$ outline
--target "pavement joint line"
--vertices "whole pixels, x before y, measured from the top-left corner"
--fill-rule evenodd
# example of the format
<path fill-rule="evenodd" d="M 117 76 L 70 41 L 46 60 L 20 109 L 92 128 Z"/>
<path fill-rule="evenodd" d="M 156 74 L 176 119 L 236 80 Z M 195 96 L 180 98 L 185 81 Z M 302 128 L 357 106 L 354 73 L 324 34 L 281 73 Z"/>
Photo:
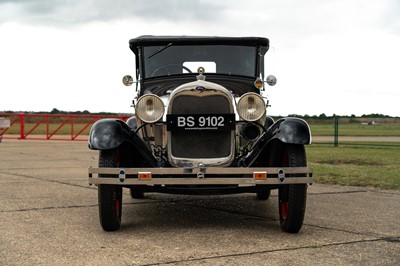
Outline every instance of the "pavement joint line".
<path fill-rule="evenodd" d="M 88 207 L 89 208 L 94 207 L 98 207 L 98 204 L 93 204 L 89 205 L 79 205 L 59 206 L 52 206 L 37 208 L 20 209 L 12 210 L 0 210 L 0 213 L 7 213 L 22 212 L 33 211 L 50 210 L 63 209 L 82 208 Z M 173 202 L 171 201 L 160 201 L 155 200 L 151 201 L 137 202 L 123 203 L 123 206 L 134 205 L 148 204 L 167 203 L 174 203 L 178 201 Z"/>
<path fill-rule="evenodd" d="M 149 204 L 168 203 L 185 205 L 187 206 L 200 208 L 232 214 L 242 216 L 247 219 L 256 219 L 273 221 L 277 221 L 279 220 L 271 217 L 262 216 L 240 212 L 235 212 L 219 208 L 212 208 L 204 206 L 189 203 L 192 202 L 196 199 L 186 200 L 177 200 L 171 201 L 167 200 L 163 200 L 147 199 L 151 201 L 137 202 L 124 203 L 125 206 L 134 205 Z M 351 234 L 356 235 L 379 238 L 392 240 L 391 242 L 400 242 L 400 237 L 392 236 L 379 236 L 375 234 L 364 233 L 335 228 L 304 223 L 304 225 L 311 227 L 328 230 L 342 232 Z M 29 211 L 53 210 L 58 209 L 66 209 L 92 207 L 98 207 L 98 204 L 94 204 L 90 205 L 79 205 L 61 206 L 57 206 L 37 208 L 24 209 L 14 210 L 6 210 L 0 211 L 0 213 L 22 212 Z"/>
<path fill-rule="evenodd" d="M 33 184 L 42 183 L 46 183 L 49 181 L 45 180 L 38 180 L 34 181 L 16 181 L 4 182 L 0 182 L 0 184 Z M 78 182 L 82 180 L 80 180 L 67 180 L 70 182 Z M 72 183 L 65 182 L 65 184 L 70 184 Z M 56 182 L 60 182 L 62 181 L 58 181 Z"/>
<path fill-rule="evenodd" d="M 165 265 L 179 263 L 200 261 L 217 259 L 234 257 L 249 256 L 255 255 L 272 253 L 286 251 L 293 251 L 305 249 L 311 249 L 331 247 L 345 245 L 349 245 L 363 243 L 370 243 L 383 241 L 391 243 L 392 242 L 400 242 L 400 237 L 379 237 L 372 239 L 358 240 L 339 242 L 330 243 L 324 244 L 311 245 L 295 247 L 288 248 L 284 248 L 269 250 L 264 250 L 251 252 L 237 253 L 221 255 L 200 257 L 198 258 L 192 258 L 172 261 L 152 263 L 153 264 L 141 264 L 140 266 Z"/>
<path fill-rule="evenodd" d="M 71 186 L 88 189 L 94 190 L 97 189 L 88 185 L 83 186 L 81 185 L 73 184 L 71 183 L 54 180 L 45 179 L 31 176 L 20 174 L 8 173 L 0 172 L 0 174 L 6 174 L 14 176 L 28 178 L 41 181 L 43 182 L 56 183 Z"/>
<path fill-rule="evenodd" d="M 192 199 L 179 201 L 175 200 L 169 201 L 170 200 L 163 201 L 159 201 L 155 199 L 147 199 L 153 202 L 140 202 L 126 203 L 122 205 L 154 204 L 155 203 L 173 203 L 185 205 L 193 207 L 197 207 L 217 211 L 243 216 L 247 219 L 259 219 L 264 220 L 277 221 L 277 219 L 271 217 L 261 216 L 240 212 L 235 212 L 218 208 L 212 208 L 194 204 L 188 204 L 198 199 Z M 97 190 L 97 188 L 90 186 L 85 186 L 79 185 L 53 180 L 49 180 L 31 176 L 19 174 L 8 173 L 0 172 L 0 173 L 13 175 L 38 180 L 42 182 L 49 182 L 82 188 L 88 189 Z M 16 210 L 0 211 L 0 213 L 9 212 L 34 211 L 46 210 L 53 209 L 78 208 L 85 207 L 95 207 L 99 205 L 97 204 L 95 205 L 71 206 L 52 207 L 48 207 Z M 303 224 L 305 225 L 322 229 L 344 232 L 346 233 L 362 235 L 367 236 L 371 236 L 371 235 L 363 233 L 334 228 L 326 227 L 310 224 Z M 353 190 L 351 191 L 328 192 L 318 193 L 307 193 L 310 195 L 322 195 L 339 194 L 343 194 L 360 193 L 369 192 L 369 190 Z M 398 195 L 395 193 L 389 193 L 379 192 L 386 194 L 393 194 Z M 275 194 L 270 197 L 277 197 Z"/>
<path fill-rule="evenodd" d="M 185 202 L 183 203 L 177 202 L 180 204 L 194 207 L 198 207 L 211 210 L 228 213 L 231 214 L 242 216 L 246 219 L 256 219 L 272 221 L 278 221 L 280 220 L 270 217 L 257 215 L 245 213 L 243 212 L 235 212 L 218 208 L 212 208 L 204 206 L 193 204 L 189 204 Z M 303 225 L 305 225 L 311 227 L 333 231 L 348 233 L 348 234 L 364 236 L 369 237 L 388 237 L 386 236 L 380 236 L 376 234 L 357 232 L 338 228 L 328 227 L 304 223 Z"/>
<path fill-rule="evenodd" d="M 70 166 L 72 167 L 28 167 L 12 168 L 1 168 L 0 170 L 7 170 L 5 171 L 12 170 L 40 170 L 47 169 L 45 170 L 52 169 L 82 169 L 82 167 L 74 167 Z"/>
<path fill-rule="evenodd" d="M 308 195 L 327 195 L 344 194 L 361 193 L 372 192 L 384 194 L 394 195 L 398 195 L 398 193 L 385 192 L 381 191 L 369 190 L 354 190 L 352 191 L 346 191 L 330 192 L 312 193 L 308 193 Z M 38 180 L 41 182 L 50 182 L 62 184 L 67 185 L 74 186 L 82 188 L 95 189 L 95 188 L 89 185 L 87 186 L 78 185 L 60 181 L 44 179 L 36 177 L 25 175 L 10 173 L 0 172 L 0 174 L 4 174 L 16 176 L 21 177 L 29 178 L 33 179 Z M 6 182 L 9 183 L 23 183 L 25 182 L 20 182 L 14 181 L 16 182 Z M 272 195 L 269 197 L 277 197 L 277 195 Z M 81 181 L 79 180 L 70 180 L 73 181 Z"/>
<path fill-rule="evenodd" d="M 182 200 L 172 200 L 161 201 L 154 199 L 147 199 L 151 201 L 141 202 L 137 202 L 125 203 L 124 205 L 154 204 L 163 203 L 168 203 L 185 205 L 193 207 L 201 208 L 243 216 L 246 218 L 253 218 L 273 221 L 277 221 L 277 219 L 271 217 L 259 216 L 251 214 L 240 212 L 235 212 L 219 208 L 212 208 L 204 206 L 190 203 L 198 199 Z M 389 243 L 400 243 L 400 236 L 377 236 L 376 234 L 372 234 L 350 231 L 342 229 L 328 227 L 310 224 L 303 224 L 307 226 L 323 229 L 342 232 L 357 235 L 369 237 L 374 237 L 374 239 L 345 242 L 339 243 L 333 243 L 321 245 L 317 245 L 317 247 L 321 247 L 345 244 L 357 243 L 362 242 L 381 241 L 385 241 Z M 94 204 L 90 205 L 78 205 L 51 207 L 36 208 L 15 210 L 0 211 L 0 213 L 20 212 L 31 211 L 51 210 L 60 209 L 85 208 L 97 207 L 99 204 Z M 228 257 L 244 255 L 248 255 L 260 253 L 265 253 L 279 251 L 283 250 L 273 250 L 271 251 L 262 251 L 254 253 L 237 254 L 229 255 L 224 255 L 221 257 Z M 216 257 L 210 257 L 199 259 L 193 261 L 206 259 L 219 258 L 218 256 Z M 300 249 L 303 248 L 308 248 L 306 247 L 298 247 L 290 250 Z M 165 264 L 170 264 L 174 262 L 172 262 L 162 263 Z M 148 265 L 154 265 L 153 263 Z M 181 262 L 185 262 L 185 260 Z"/>
<path fill-rule="evenodd" d="M 371 192 L 379 193 L 381 194 L 396 195 L 400 195 L 400 194 L 399 192 L 395 193 L 397 192 L 385 191 L 375 190 L 371 190 Z M 397 191 L 399 190 L 394 190 Z"/>
<path fill-rule="evenodd" d="M 268 217 L 255 215 L 237 211 L 231 211 L 219 208 L 205 206 L 193 204 L 191 204 L 184 202 L 185 203 L 178 202 L 178 204 L 194 207 L 197 207 L 209 210 L 211 210 L 228 213 L 231 214 L 243 216 L 249 218 L 255 218 L 265 220 L 271 220 L 276 221 L 276 219 Z"/>
<path fill-rule="evenodd" d="M 95 207 L 99 206 L 96 204 L 92 204 L 94 205 L 80 205 L 62 206 L 56 206 L 37 208 L 22 209 L 14 210 L 0 210 L 0 213 L 7 213 L 22 212 L 35 211 L 48 210 L 61 209 L 80 208 L 91 207 Z"/>
<path fill-rule="evenodd" d="M 367 190 L 354 190 L 350 191 L 345 191 L 329 192 L 323 192 L 319 193 L 315 192 L 307 193 L 307 195 L 327 195 L 344 194 L 361 193 L 365 193 L 370 191 Z"/>
<path fill-rule="evenodd" d="M 303 225 L 305 225 L 311 227 L 327 230 L 341 232 L 350 234 L 363 236 L 370 237 L 374 237 L 379 238 L 377 237 L 381 237 L 383 238 L 388 236 L 380 236 L 376 234 L 372 233 L 365 233 L 353 231 L 337 228 L 330 227 L 326 226 L 322 226 L 311 224 L 304 223 Z"/>
<path fill-rule="evenodd" d="M 358 193 L 373 192 L 385 194 L 391 194 L 398 195 L 398 193 L 394 193 L 390 192 L 375 190 L 370 190 L 364 189 L 366 190 L 355 190 L 347 191 L 327 192 L 315 193 L 309 192 L 308 195 L 324 195 L 345 194 Z M 18 174 L 0 171 L 0 174 L 6 174 L 21 177 L 30 178 L 38 180 L 45 182 L 51 182 L 80 187 L 92 189 L 90 186 L 83 186 L 71 184 L 70 183 L 53 180 L 44 179 L 21 174 Z M 45 169 L 49 169 L 47 168 L 8 168 L 6 169 L 0 169 L 1 170 L 17 170 L 32 169 L 36 170 Z M 79 167 L 57 167 L 53 169 L 77 169 L 81 167 Z M 274 195 L 270 197 L 276 197 L 276 195 Z"/>
<path fill-rule="evenodd" d="M 0 174 L 6 174 L 21 177 L 29 178 L 42 181 L 45 182 L 59 183 L 60 184 L 72 186 L 89 189 L 97 189 L 93 187 L 88 185 L 89 186 L 85 186 L 73 184 L 66 182 L 45 179 L 31 176 L 20 174 L 4 172 L 0 171 Z M 333 192 L 313 193 L 308 193 L 308 195 L 323 195 L 342 194 L 348 194 L 355 193 L 368 192 L 368 190 L 354 190 L 350 191 L 343 191 Z M 270 197 L 276 197 L 278 196 L 274 195 Z"/>

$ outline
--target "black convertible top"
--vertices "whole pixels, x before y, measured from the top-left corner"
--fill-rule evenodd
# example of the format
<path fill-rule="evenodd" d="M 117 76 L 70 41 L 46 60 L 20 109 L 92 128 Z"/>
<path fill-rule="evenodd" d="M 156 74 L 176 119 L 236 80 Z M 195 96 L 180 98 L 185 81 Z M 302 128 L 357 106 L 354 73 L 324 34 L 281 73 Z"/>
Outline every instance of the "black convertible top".
<path fill-rule="evenodd" d="M 130 48 L 136 55 L 139 46 L 160 46 L 172 44 L 175 45 L 232 45 L 255 46 L 263 46 L 267 51 L 269 47 L 269 41 L 267 38 L 259 37 L 229 37 L 207 36 L 161 36 L 143 35 L 145 36 L 140 36 L 129 41 Z"/>

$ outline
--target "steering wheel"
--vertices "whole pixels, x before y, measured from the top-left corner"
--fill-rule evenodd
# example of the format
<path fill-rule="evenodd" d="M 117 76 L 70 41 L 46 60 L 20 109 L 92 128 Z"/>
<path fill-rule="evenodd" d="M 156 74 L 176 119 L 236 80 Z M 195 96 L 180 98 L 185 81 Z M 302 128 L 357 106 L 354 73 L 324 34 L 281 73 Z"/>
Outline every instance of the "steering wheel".
<path fill-rule="evenodd" d="M 178 68 L 183 69 L 189 72 L 190 73 L 192 73 L 192 71 L 188 68 L 184 66 L 176 64 L 170 64 L 162 66 L 161 66 L 157 68 L 151 73 L 151 77 L 153 77 L 155 76 L 157 72 L 161 71 L 165 71 L 169 76 L 171 73 L 169 70 L 169 68 Z"/>

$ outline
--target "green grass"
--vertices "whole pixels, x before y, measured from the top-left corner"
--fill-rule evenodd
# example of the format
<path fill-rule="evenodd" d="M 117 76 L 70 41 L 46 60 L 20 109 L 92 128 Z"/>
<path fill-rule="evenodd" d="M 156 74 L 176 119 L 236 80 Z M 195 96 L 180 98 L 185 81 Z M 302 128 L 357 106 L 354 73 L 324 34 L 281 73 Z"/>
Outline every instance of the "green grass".
<path fill-rule="evenodd" d="M 400 148 L 391 149 L 374 147 L 345 146 L 339 147 L 320 145 L 312 145 L 307 147 L 308 164 L 314 168 L 314 180 L 319 183 L 360 186 L 368 186 L 386 189 L 400 189 Z"/>
<path fill-rule="evenodd" d="M 400 149 L 400 142 L 384 142 L 364 141 L 341 141 L 339 137 L 339 143 L 338 143 L 340 147 L 345 147 L 350 146 L 362 148 L 363 147 L 377 148 L 396 149 Z M 327 142 L 317 142 L 313 141 L 313 145 L 323 145 L 331 147 L 333 147 L 333 141 Z"/>
<path fill-rule="evenodd" d="M 364 125 L 359 123 L 357 124 L 339 124 L 339 136 L 400 136 L 400 123 L 389 123 L 373 125 Z M 334 135 L 334 128 L 333 124 L 310 124 L 311 131 L 313 136 L 330 136 Z"/>

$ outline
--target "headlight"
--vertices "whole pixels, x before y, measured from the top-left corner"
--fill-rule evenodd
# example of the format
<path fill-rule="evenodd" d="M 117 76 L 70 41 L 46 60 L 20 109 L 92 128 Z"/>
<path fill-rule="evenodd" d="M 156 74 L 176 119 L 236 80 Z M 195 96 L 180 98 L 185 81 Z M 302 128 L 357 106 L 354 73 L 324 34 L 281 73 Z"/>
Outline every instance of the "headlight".
<path fill-rule="evenodd" d="M 164 105 L 161 99 L 157 96 L 153 94 L 148 94 L 150 95 L 145 95 L 139 98 L 136 108 L 136 114 L 139 118 L 141 120 L 147 123 L 152 123 L 156 122 L 161 119 L 164 113 Z"/>
<path fill-rule="evenodd" d="M 264 101 L 261 96 L 255 93 L 246 93 L 239 99 L 237 107 L 239 115 L 243 120 L 248 121 L 256 121 L 260 119 L 265 113 L 265 105 Z"/>

